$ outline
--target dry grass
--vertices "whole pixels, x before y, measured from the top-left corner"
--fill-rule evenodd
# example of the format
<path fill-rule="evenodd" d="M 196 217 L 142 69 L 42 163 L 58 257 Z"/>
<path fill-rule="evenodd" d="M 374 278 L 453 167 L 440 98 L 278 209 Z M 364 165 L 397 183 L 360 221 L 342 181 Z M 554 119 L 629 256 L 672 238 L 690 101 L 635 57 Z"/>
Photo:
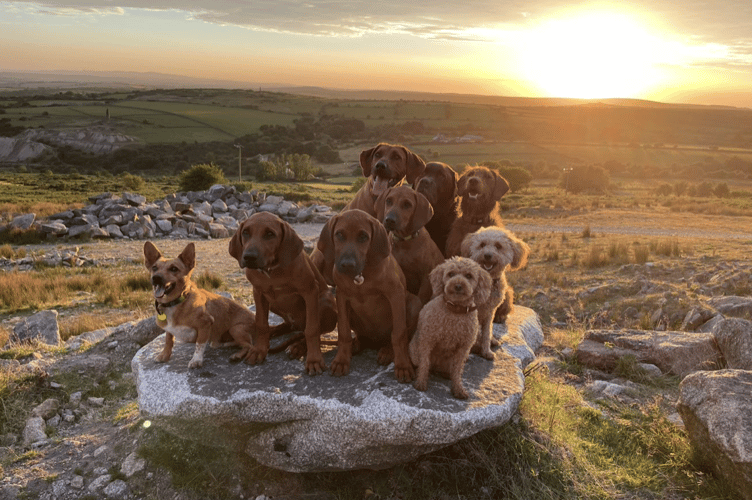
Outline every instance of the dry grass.
<path fill-rule="evenodd" d="M 58 322 L 61 340 L 65 341 L 72 337 L 88 332 L 99 330 L 108 327 L 116 326 L 125 323 L 134 319 L 134 312 L 115 311 L 108 314 L 103 312 L 78 314 L 59 318 Z M 141 315 L 135 313 L 135 316 L 140 317 Z"/>

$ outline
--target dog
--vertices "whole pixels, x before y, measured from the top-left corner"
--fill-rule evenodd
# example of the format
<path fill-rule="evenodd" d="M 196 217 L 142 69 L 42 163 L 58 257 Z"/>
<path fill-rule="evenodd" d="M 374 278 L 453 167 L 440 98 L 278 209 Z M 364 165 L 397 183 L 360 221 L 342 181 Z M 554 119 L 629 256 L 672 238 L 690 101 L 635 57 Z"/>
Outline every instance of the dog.
<path fill-rule="evenodd" d="M 392 253 L 405 275 L 408 291 L 418 296 L 424 305 L 431 299 L 432 289 L 428 276 L 432 269 L 444 261 L 443 255 L 430 236 L 424 226 L 432 217 L 434 212 L 427 198 L 406 185 L 389 188 L 380 195 L 376 202 L 377 219 L 382 223 L 392 239 Z"/>
<path fill-rule="evenodd" d="M 447 237 L 452 224 L 456 220 L 459 208 L 459 198 L 457 194 L 457 188 L 458 174 L 447 164 L 440 162 L 428 162 L 424 171 L 413 183 L 413 188 L 427 198 L 434 211 L 433 217 L 426 223 L 425 227 L 431 237 L 443 254 L 446 247 Z"/>
<path fill-rule="evenodd" d="M 440 264 L 431 272 L 430 277 L 434 295 L 430 302 L 423 307 L 419 314 L 417 330 L 409 345 L 410 360 L 417 366 L 417 376 L 413 387 L 424 392 L 427 388 L 429 371 L 432 370 L 450 378 L 452 395 L 459 399 L 468 399 L 468 394 L 462 383 L 462 373 L 467 359 L 480 331 L 478 307 L 487 301 L 491 291 L 492 280 L 488 273 L 472 260 L 461 257 L 453 257 Z"/>
<path fill-rule="evenodd" d="M 337 352 L 331 364 L 331 373 L 337 376 L 349 373 L 353 348 L 352 331 L 357 337 L 357 348 L 364 347 L 379 348 L 378 363 L 385 366 L 394 360 L 395 377 L 401 382 L 410 382 L 414 377 L 414 370 L 408 354 L 409 337 L 414 332 L 421 303 L 416 296 L 407 292 L 405 276 L 391 252 L 390 240 L 385 228 L 377 219 L 361 210 L 356 209 L 341 212 L 330 219 L 323 227 L 317 246 L 325 259 L 325 267 L 330 270 L 336 287 L 338 315 L 338 327 Z"/>
<path fill-rule="evenodd" d="M 249 364 L 257 364 L 263 362 L 267 355 L 272 334 L 268 319 L 269 310 L 283 317 L 284 322 L 276 332 L 288 330 L 304 330 L 306 360 L 305 365 L 306 372 L 311 375 L 323 373 L 326 368 L 320 346 L 320 335 L 335 330 L 337 317 L 335 298 L 323 277 L 304 250 L 304 243 L 291 226 L 277 216 L 268 212 L 258 212 L 242 222 L 230 240 L 228 251 L 244 270 L 246 277 L 253 287 L 253 294 L 256 307 L 256 342 L 248 357 Z M 291 358 L 302 356 L 302 350 L 293 349 Z"/>
<path fill-rule="evenodd" d="M 388 188 L 401 184 L 405 178 L 410 185 L 425 170 L 426 164 L 420 157 L 403 146 L 381 143 L 374 147 L 360 152 L 360 164 L 363 176 L 367 178 L 366 182 L 359 190 L 354 197 L 342 210 L 360 209 L 372 216 L 376 216 L 375 203 L 376 199 Z"/>
<path fill-rule="evenodd" d="M 145 267 L 149 270 L 157 315 L 157 325 L 167 333 L 163 350 L 156 358 L 156 362 L 168 362 L 172 353 L 174 338 L 186 343 L 195 343 L 195 350 L 188 366 L 190 370 L 203 366 L 203 356 L 208 342 L 214 348 L 235 345 L 242 347 L 240 351 L 232 355 L 230 359 L 234 361 L 245 360 L 253 347 L 253 338 L 255 331 L 255 315 L 245 307 L 232 300 L 200 288 L 190 278 L 195 265 L 195 244 L 189 242 L 177 258 L 167 260 L 152 242 L 147 241 L 143 247 Z"/>
<path fill-rule="evenodd" d="M 444 253 L 446 257 L 460 255 L 462 242 L 466 235 L 474 232 L 483 227 L 495 226 L 504 227 L 498 211 L 498 202 L 509 189 L 509 183 L 496 171 L 483 166 L 476 166 L 468 169 L 459 177 L 457 188 L 457 192 L 461 199 L 460 204 L 460 214 L 450 228 Z"/>
<path fill-rule="evenodd" d="M 524 242 L 507 229 L 498 227 L 486 227 L 466 236 L 462 243 L 461 250 L 462 256 L 471 259 L 480 265 L 492 278 L 493 284 L 490 296 L 486 302 L 478 304 L 478 317 L 481 329 L 477 341 L 471 351 L 478 354 L 487 359 L 495 358 L 490 348 L 499 344 L 492 334 L 492 322 L 504 322 L 513 309 L 513 289 L 508 284 L 506 278 L 506 270 L 516 270 L 526 265 L 530 249 Z"/>

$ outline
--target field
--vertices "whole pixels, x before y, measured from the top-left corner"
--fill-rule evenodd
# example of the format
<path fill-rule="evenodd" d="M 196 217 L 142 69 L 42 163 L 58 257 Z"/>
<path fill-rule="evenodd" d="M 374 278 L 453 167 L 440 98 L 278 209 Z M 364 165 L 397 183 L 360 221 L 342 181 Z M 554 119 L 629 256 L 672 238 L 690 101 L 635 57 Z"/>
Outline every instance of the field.
<path fill-rule="evenodd" d="M 15 125 L 74 128 L 106 123 L 148 145 L 224 142 L 229 172 L 236 172 L 234 140 L 268 125 L 294 126 L 296 120 L 335 115 L 362 120 L 370 131 L 389 133 L 425 158 L 457 165 L 506 160 L 537 173 L 528 187 L 506 195 L 500 204 L 505 223 L 532 247 L 528 267 L 509 275 L 518 303 L 538 312 L 547 338 L 539 356 L 549 360 L 528 372 L 521 409 L 510 422 L 412 462 L 383 471 L 291 475 L 261 467 L 242 453 L 227 455 L 173 437 L 140 417 L 129 363 L 139 346 L 124 334 L 69 354 L 57 348 L 8 345 L 0 353 L 3 362 L 40 362 L 63 366 L 73 358 L 106 357 L 111 368 L 83 376 L 76 370 L 54 375 L 11 371 L 0 365 L 0 437 L 21 436 L 29 410 L 51 396 L 67 401 L 72 393 L 105 398 L 104 408 L 85 410 L 75 425 L 48 429 L 51 444 L 38 450 L 25 450 L 18 444 L 0 447 L 0 479 L 25 484 L 21 498 L 37 498 L 74 474 L 90 482 L 104 459 L 90 460 L 93 452 L 106 443 L 109 473 L 122 480 L 119 465 L 131 451 L 147 459 L 147 472 L 127 480 L 134 496 L 146 498 L 257 498 L 416 499 L 433 498 L 668 499 L 734 500 L 734 493 L 700 460 L 675 416 L 679 380 L 669 375 L 649 377 L 628 363 L 606 376 L 577 363 L 570 354 L 589 328 L 679 329 L 689 310 L 706 308 L 710 295 L 751 295 L 752 177 L 744 166 L 752 161 L 752 111 L 568 102 L 522 104 L 517 101 L 476 102 L 316 97 L 277 93 L 204 89 L 200 90 L 105 93 L 87 98 L 53 94 L 30 100 L 0 97 L 1 115 Z M 56 308 L 63 338 L 153 315 L 153 299 L 142 261 L 143 241 L 21 241 L 8 234 L 0 239 L 0 257 L 16 259 L 76 248 L 100 263 L 94 267 L 0 271 L 0 346 L 5 344 L 17 319 L 36 310 Z M 35 212 L 40 218 L 64 209 L 87 206 L 89 197 L 103 192 L 135 191 L 154 201 L 178 189 L 177 177 L 161 163 L 155 171 L 126 174 L 59 172 L 34 164 L 5 166 L 0 173 L 0 225 L 18 213 Z M 245 185 L 304 204 L 321 203 L 340 209 L 353 195 L 352 184 L 359 181 L 359 152 L 383 139 L 355 137 L 334 142 L 342 162 L 320 165 L 327 177 L 309 182 L 262 182 L 248 176 Z M 254 300 L 243 271 L 227 255 L 227 240 L 196 240 L 199 266 L 195 275 L 201 286 L 231 294 L 248 305 Z M 558 179 L 562 169 L 577 163 L 618 164 L 604 190 L 575 194 L 562 189 Z M 591 393 L 590 382 L 601 377 L 617 377 L 640 384 L 632 396 L 616 400 Z M 728 187 L 727 196 L 689 194 L 701 182 Z M 469 134 L 484 136 L 479 143 L 433 142 L 437 132 L 453 137 Z M 186 240 L 161 240 L 158 245 L 170 255 L 180 251 Z M 207 156 L 187 157 L 186 164 L 207 161 Z M 648 174 L 661 169 L 661 178 Z"/>

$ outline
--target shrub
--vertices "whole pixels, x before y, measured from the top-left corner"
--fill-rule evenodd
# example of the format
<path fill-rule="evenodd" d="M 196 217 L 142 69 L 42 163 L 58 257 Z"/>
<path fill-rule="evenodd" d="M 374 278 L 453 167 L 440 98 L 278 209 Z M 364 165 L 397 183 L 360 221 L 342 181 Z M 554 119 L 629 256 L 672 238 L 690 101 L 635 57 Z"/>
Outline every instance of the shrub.
<path fill-rule="evenodd" d="M 179 189 L 182 191 L 201 191 L 209 189 L 212 185 L 219 184 L 227 184 L 227 181 L 221 168 L 213 164 L 200 164 L 194 165 L 189 169 L 180 174 L 179 183 Z"/>
<path fill-rule="evenodd" d="M 505 178 L 509 183 L 511 192 L 518 192 L 528 187 L 533 177 L 531 173 L 523 167 L 513 166 L 509 160 L 502 160 L 497 162 L 491 161 L 482 162 L 481 165 L 497 170 L 501 176 Z"/>
<path fill-rule="evenodd" d="M 723 182 L 718 184 L 717 184 L 713 191 L 716 197 L 723 198 L 727 198 L 730 194 L 730 190 L 727 183 Z"/>
<path fill-rule="evenodd" d="M 603 192 L 608 188 L 610 180 L 608 172 L 603 167 L 595 165 L 578 165 L 565 170 L 560 182 L 560 187 L 569 192 L 578 193 L 585 191 L 598 192 Z"/>
<path fill-rule="evenodd" d="M 138 192 L 146 186 L 146 182 L 141 176 L 135 175 L 125 172 L 120 175 L 120 180 L 123 186 L 129 191 Z"/>

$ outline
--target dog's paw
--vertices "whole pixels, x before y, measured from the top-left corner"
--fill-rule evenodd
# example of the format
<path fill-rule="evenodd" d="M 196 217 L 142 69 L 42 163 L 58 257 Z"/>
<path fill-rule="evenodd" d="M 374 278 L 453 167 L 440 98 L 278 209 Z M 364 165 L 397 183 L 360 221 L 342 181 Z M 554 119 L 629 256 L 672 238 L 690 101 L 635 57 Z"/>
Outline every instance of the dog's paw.
<path fill-rule="evenodd" d="M 188 368 L 190 369 L 194 369 L 201 368 L 203 364 L 203 360 L 201 359 L 192 359 L 189 363 Z"/>
<path fill-rule="evenodd" d="M 413 387 L 417 390 L 422 391 L 426 391 L 427 389 L 428 384 L 427 380 L 422 380 L 418 379 L 413 383 Z"/>
<path fill-rule="evenodd" d="M 245 363 L 249 364 L 254 365 L 262 363 L 265 359 L 267 354 L 267 350 L 262 350 L 255 347 L 250 349 L 244 360 Z"/>
<path fill-rule="evenodd" d="M 322 356 L 320 356 L 316 359 L 310 359 L 310 355 L 306 361 L 306 370 L 309 375 L 315 375 L 322 374 L 326 370 L 326 366 Z"/>
<path fill-rule="evenodd" d="M 340 376 L 347 375 L 350 370 L 350 364 L 349 360 L 341 360 L 336 357 L 332 362 L 330 369 L 332 375 L 336 376 Z"/>
<path fill-rule="evenodd" d="M 305 340 L 301 340 L 294 343 L 287 347 L 286 352 L 290 360 L 291 359 L 299 359 L 304 356 L 306 356 L 307 348 Z"/>
<path fill-rule="evenodd" d="M 460 387 L 453 387 L 451 392 L 454 397 L 458 399 L 468 399 L 469 395 L 467 391 L 464 388 Z"/>
<path fill-rule="evenodd" d="M 168 362 L 171 356 L 171 353 L 167 353 L 163 352 L 156 356 L 155 361 L 161 363 L 163 363 Z"/>
<path fill-rule="evenodd" d="M 409 383 L 415 379 L 415 372 L 412 364 L 408 363 L 407 366 L 395 366 L 395 378 L 401 383 Z"/>
<path fill-rule="evenodd" d="M 492 335 L 490 343 L 491 347 L 498 347 L 500 344 L 497 338 Z"/>
<path fill-rule="evenodd" d="M 394 361 L 394 352 L 391 345 L 382 347 L 378 352 L 377 359 L 378 364 L 384 366 L 389 364 Z"/>

